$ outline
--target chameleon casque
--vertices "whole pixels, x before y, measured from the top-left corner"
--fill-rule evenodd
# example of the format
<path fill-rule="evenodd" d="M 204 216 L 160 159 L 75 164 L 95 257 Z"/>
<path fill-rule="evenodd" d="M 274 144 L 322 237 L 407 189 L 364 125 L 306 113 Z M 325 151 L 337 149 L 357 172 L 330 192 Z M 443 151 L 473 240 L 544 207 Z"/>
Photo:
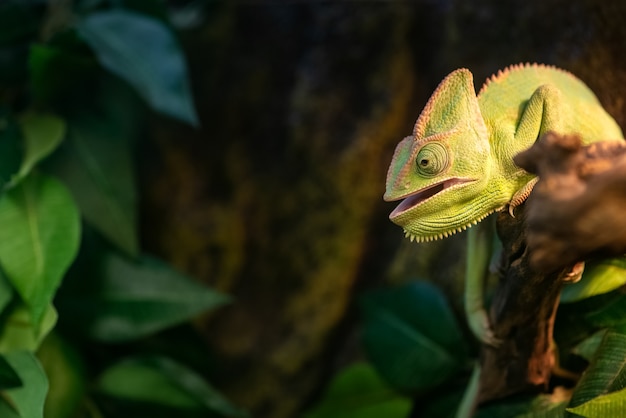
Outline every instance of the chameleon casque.
<path fill-rule="evenodd" d="M 412 133 L 397 145 L 387 176 L 384 201 L 401 201 L 389 216 L 392 221 L 403 228 L 407 237 L 420 242 L 443 238 L 472 226 L 494 212 L 509 208 L 509 212 L 524 201 L 536 182 L 536 178 L 514 164 L 511 157 L 531 146 L 540 136 L 549 131 L 561 134 L 578 133 L 585 144 L 601 140 L 619 140 L 623 138 L 620 127 L 602 107 L 595 95 L 583 82 L 564 70 L 537 64 L 519 64 L 500 71 L 488 79 L 476 96 L 471 71 L 460 68 L 447 76 L 435 90 L 418 118 Z M 488 238 L 472 227 L 468 232 L 468 257 L 466 275 L 465 305 L 470 327 L 479 340 L 494 345 L 499 342 L 491 331 L 482 296 L 484 281 L 489 261 Z"/>

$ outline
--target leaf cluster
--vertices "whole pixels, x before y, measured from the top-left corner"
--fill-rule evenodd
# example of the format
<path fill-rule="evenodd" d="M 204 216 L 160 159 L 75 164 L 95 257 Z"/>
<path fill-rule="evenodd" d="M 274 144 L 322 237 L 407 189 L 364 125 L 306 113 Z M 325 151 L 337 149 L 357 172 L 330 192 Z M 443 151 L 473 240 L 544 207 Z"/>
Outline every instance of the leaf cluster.
<path fill-rule="evenodd" d="M 229 303 L 228 297 L 183 275 L 163 261 L 142 253 L 138 239 L 137 190 L 134 168 L 136 141 L 141 134 L 141 126 L 149 109 L 192 125 L 198 125 L 185 60 L 163 3 L 145 0 L 105 1 L 91 0 L 73 1 L 11 0 L 0 2 L 0 417 L 50 418 L 136 416 L 170 417 L 245 416 L 208 382 L 210 372 L 199 359 L 203 354 L 191 326 L 183 324 L 203 313 Z"/>
<path fill-rule="evenodd" d="M 328 417 L 361 418 L 377 416 L 404 418 L 411 416 L 425 416 L 435 418 L 450 418 L 454 416 L 470 377 L 470 373 L 477 355 L 469 337 L 462 331 L 443 293 L 428 282 L 416 280 L 402 285 L 373 291 L 362 297 L 363 328 L 362 342 L 368 361 L 353 364 L 340 371 L 330 384 L 323 397 L 308 413 L 307 418 Z M 566 291 L 558 311 L 554 334 L 561 369 L 568 370 L 566 379 L 555 378 L 550 393 L 512 397 L 483 406 L 475 413 L 477 418 L 559 418 L 588 417 L 617 418 L 622 416 L 626 406 L 626 295 L 619 289 L 606 293 L 595 291 L 606 287 L 581 284 L 574 289 Z M 620 261 L 610 260 L 592 265 L 588 272 L 626 277 L 626 271 Z"/>

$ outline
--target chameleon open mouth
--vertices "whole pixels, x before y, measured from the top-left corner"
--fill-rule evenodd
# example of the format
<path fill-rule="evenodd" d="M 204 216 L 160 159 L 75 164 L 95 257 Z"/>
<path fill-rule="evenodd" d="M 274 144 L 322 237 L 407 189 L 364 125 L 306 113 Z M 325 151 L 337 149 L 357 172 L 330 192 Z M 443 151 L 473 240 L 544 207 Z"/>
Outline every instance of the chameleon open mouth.
<path fill-rule="evenodd" d="M 409 194 L 403 197 L 404 200 L 393 210 L 389 216 L 391 220 L 420 205 L 433 196 L 446 190 L 464 184 L 475 181 L 474 179 L 450 178 L 435 184 Z"/>

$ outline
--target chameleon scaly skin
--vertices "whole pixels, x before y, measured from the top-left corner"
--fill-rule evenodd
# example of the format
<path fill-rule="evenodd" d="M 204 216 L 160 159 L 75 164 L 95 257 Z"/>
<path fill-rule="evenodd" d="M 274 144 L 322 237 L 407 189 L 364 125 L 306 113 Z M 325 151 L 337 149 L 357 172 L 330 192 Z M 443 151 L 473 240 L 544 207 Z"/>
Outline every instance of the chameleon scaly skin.
<path fill-rule="evenodd" d="M 564 134 L 576 133 L 587 143 L 602 140 L 621 140 L 623 136 L 620 128 L 602 107 L 593 93 L 583 82 L 564 70 L 537 64 L 514 65 L 490 77 L 476 96 L 471 71 L 460 68 L 447 76 L 435 90 L 416 122 L 413 133 L 398 144 L 388 171 L 384 199 L 388 201 L 402 200 L 390 215 L 390 219 L 403 228 L 407 237 L 417 241 L 428 241 L 445 237 L 474 225 L 493 212 L 518 205 L 529 195 L 536 178 L 513 163 L 512 156 L 531 146 L 538 137 L 549 131 Z M 491 333 L 480 295 L 485 267 L 483 261 L 469 267 L 466 276 L 466 309 L 471 328 L 479 339 L 488 343 L 497 342 Z M 470 230 L 469 252 L 476 254 L 476 234 Z"/>

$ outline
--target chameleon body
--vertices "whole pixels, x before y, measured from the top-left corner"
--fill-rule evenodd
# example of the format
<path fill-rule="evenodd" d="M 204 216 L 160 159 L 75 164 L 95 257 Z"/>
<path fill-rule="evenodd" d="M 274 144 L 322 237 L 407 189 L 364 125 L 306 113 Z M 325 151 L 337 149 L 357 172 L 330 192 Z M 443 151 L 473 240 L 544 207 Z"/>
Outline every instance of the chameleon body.
<path fill-rule="evenodd" d="M 429 241 L 445 237 L 472 226 L 494 212 L 509 207 L 509 212 L 526 199 L 537 179 L 514 164 L 511 157 L 531 146 L 542 134 L 551 131 L 562 134 L 576 133 L 587 143 L 602 140 L 618 140 L 623 138 L 620 127 L 602 107 L 594 94 L 583 82 L 564 70 L 536 64 L 514 65 L 499 72 L 488 79 L 476 96 L 471 71 L 460 68 L 447 76 L 436 89 L 418 118 L 412 133 L 397 145 L 387 176 L 384 200 L 389 201 L 402 200 L 390 215 L 390 219 L 403 228 L 407 237 L 417 241 Z M 482 302 L 482 287 L 490 252 L 483 249 L 489 239 L 472 228 L 468 237 L 468 267 L 466 273 L 466 310 L 471 329 L 484 342 L 495 343 Z"/>

